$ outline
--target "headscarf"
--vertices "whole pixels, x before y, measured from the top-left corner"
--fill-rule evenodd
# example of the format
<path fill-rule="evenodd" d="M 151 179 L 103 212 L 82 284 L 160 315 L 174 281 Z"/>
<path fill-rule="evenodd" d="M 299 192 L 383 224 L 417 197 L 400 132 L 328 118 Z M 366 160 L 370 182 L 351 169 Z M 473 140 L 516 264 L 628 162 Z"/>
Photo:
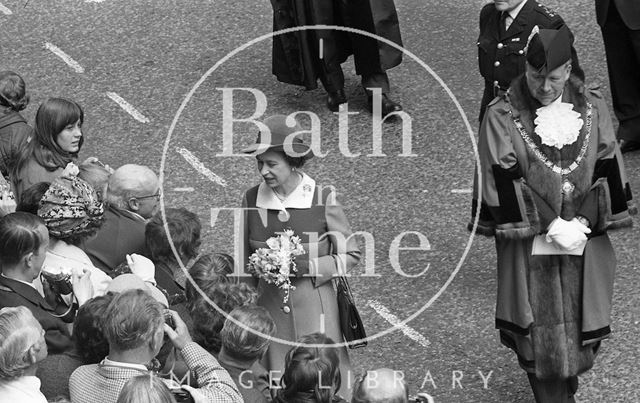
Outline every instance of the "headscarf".
<path fill-rule="evenodd" d="M 72 236 L 81 236 L 90 234 L 103 219 L 104 209 L 103 205 L 99 200 L 95 191 L 87 182 L 75 176 L 70 175 L 60 177 L 54 180 L 47 191 L 42 197 L 38 211 L 38 216 L 44 220 L 50 234 L 55 238 L 62 239 Z"/>

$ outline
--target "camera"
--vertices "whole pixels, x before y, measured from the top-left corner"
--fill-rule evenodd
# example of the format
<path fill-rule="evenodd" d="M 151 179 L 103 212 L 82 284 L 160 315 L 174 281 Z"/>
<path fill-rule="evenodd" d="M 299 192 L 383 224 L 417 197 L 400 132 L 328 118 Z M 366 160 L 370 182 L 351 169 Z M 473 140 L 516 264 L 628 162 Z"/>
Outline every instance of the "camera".
<path fill-rule="evenodd" d="M 166 324 L 174 330 L 176 329 L 176 325 L 172 315 L 170 311 L 169 310 L 165 310 L 164 313 L 164 320 Z"/>
<path fill-rule="evenodd" d="M 181 388 L 178 388 L 174 389 L 170 389 L 170 391 L 174 398 L 176 402 L 180 403 L 184 402 L 185 403 L 195 403 L 191 395 L 187 390 Z"/>

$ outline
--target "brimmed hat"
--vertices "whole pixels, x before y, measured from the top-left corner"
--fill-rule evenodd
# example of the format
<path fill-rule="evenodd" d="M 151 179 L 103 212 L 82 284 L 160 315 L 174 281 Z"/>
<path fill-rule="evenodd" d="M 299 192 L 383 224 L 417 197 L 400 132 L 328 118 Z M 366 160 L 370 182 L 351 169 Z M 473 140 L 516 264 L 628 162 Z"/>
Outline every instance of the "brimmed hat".
<path fill-rule="evenodd" d="M 243 153 L 250 153 L 261 154 L 270 149 L 277 149 L 292 157 L 303 157 L 307 159 L 314 157 L 309 145 L 305 144 L 299 136 L 286 139 L 290 134 L 303 131 L 303 129 L 295 119 L 291 119 L 296 123 L 293 126 L 289 126 L 286 121 L 288 116 L 282 115 L 274 115 L 265 119 L 263 123 L 267 130 L 261 128 L 255 143 L 242 150 Z"/>
<path fill-rule="evenodd" d="M 128 273 L 126 274 L 122 274 L 114 278 L 110 283 L 105 292 L 112 292 L 121 293 L 130 290 L 140 289 L 144 291 L 165 307 L 169 307 L 168 301 L 164 294 L 156 287 L 151 284 L 147 283 L 135 274 Z"/>
<path fill-rule="evenodd" d="M 104 208 L 92 186 L 83 180 L 75 176 L 63 176 L 54 180 L 43 196 L 39 204 L 38 215 L 43 219 L 50 234 L 57 238 L 62 239 L 72 236 L 81 236 L 93 233 L 103 219 Z"/>
<path fill-rule="evenodd" d="M 570 32 L 566 26 L 562 26 L 559 30 L 547 29 L 540 29 L 534 28 L 528 42 L 526 58 L 528 63 L 535 68 L 539 70 L 546 66 L 547 71 L 554 70 L 571 59 L 571 52 L 572 40 Z"/>

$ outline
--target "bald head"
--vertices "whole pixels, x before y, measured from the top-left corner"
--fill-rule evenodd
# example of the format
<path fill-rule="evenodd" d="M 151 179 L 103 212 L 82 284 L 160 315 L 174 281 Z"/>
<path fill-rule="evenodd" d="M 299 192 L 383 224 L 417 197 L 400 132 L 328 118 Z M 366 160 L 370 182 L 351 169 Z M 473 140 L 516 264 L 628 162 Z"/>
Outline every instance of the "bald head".
<path fill-rule="evenodd" d="M 408 393 L 404 379 L 404 372 L 385 368 L 371 371 L 367 371 L 366 375 L 362 381 L 358 382 L 354 385 L 354 390 L 352 403 L 408 403 Z"/>
<path fill-rule="evenodd" d="M 150 218 L 157 210 L 159 195 L 159 183 L 158 178 L 154 172 L 149 168 L 145 166 L 132 164 L 128 164 L 122 166 L 115 170 L 109 179 L 106 199 L 108 203 L 119 208 L 135 212 L 146 218 Z"/>

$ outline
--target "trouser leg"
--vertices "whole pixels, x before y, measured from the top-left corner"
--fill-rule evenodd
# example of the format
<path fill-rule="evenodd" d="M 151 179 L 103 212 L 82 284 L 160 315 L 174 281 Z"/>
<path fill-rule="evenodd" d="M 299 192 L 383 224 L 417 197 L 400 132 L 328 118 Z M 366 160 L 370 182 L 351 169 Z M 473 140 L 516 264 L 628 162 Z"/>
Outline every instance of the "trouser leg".
<path fill-rule="evenodd" d="M 614 2 L 611 3 L 607 19 L 602 31 L 607 60 L 614 110 L 617 117 L 620 122 L 620 127 L 618 131 L 618 138 L 626 140 L 640 141 L 640 30 L 631 30 L 626 27 L 619 14 Z"/>
<path fill-rule="evenodd" d="M 386 72 L 380 72 L 364 75 L 363 74 L 361 82 L 363 87 L 368 95 L 371 95 L 369 88 L 381 88 L 381 94 L 387 94 L 390 89 L 388 76 Z"/>
<path fill-rule="evenodd" d="M 321 82 L 326 91 L 330 93 L 340 91 L 344 86 L 344 77 L 340 62 L 340 47 L 339 38 L 334 30 L 311 30 L 313 39 L 310 43 L 314 57 L 318 67 L 318 75 Z M 336 6 L 333 1 L 318 1 L 314 0 L 307 3 L 309 13 L 314 24 L 331 25 L 336 25 L 335 15 L 336 11 Z"/>
<path fill-rule="evenodd" d="M 389 92 L 389 81 L 386 73 L 381 66 L 380 53 L 378 41 L 374 38 L 365 35 L 354 33 L 349 33 L 349 37 L 353 53 L 356 70 L 362 77 L 362 85 L 369 96 L 371 94 L 366 88 L 381 88 L 381 92 L 385 94 Z M 335 0 L 336 4 L 338 8 L 340 17 L 344 26 L 356 29 L 370 33 L 376 32 L 373 16 L 371 12 L 371 7 L 370 0 Z"/>
<path fill-rule="evenodd" d="M 558 380 L 554 379 L 548 380 L 540 380 L 533 374 L 528 373 L 527 375 L 536 401 L 538 403 L 570 403 L 575 401 L 572 395 L 576 392 L 573 387 L 574 383 L 577 390 L 577 378 L 571 378 L 568 380 Z"/>

